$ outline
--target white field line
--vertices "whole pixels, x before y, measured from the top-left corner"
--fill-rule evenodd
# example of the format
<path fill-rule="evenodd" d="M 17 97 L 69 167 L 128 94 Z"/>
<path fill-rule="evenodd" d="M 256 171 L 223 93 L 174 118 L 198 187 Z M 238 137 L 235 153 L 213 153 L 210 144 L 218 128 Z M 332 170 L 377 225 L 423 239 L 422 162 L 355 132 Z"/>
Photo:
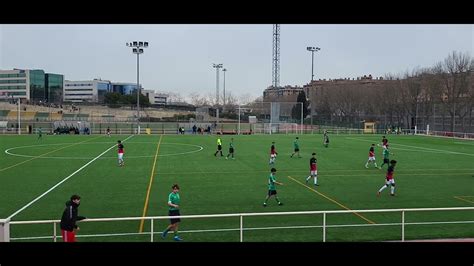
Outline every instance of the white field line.
<path fill-rule="evenodd" d="M 389 142 L 389 145 L 394 146 L 401 146 L 418 149 L 423 149 L 421 150 L 413 150 L 397 148 L 391 148 L 394 149 L 405 150 L 409 151 L 424 152 L 441 153 L 452 154 L 461 155 L 474 156 L 474 154 L 465 153 L 450 151 L 435 149 L 428 148 L 416 146 L 407 145 L 399 144 L 390 144 Z M 346 139 L 350 139 L 368 142 L 374 142 L 373 140 L 369 140 L 363 139 L 358 138 L 346 137 Z"/>
<path fill-rule="evenodd" d="M 40 199 L 46 195 L 54 189 L 60 185 L 79 172 L 89 165 L 93 162 L 116 146 L 115 144 L 109 148 L 87 163 L 62 180 L 42 194 L 21 208 L 8 217 L 7 220 L 10 220 L 19 213 L 21 212 Z M 134 136 L 132 135 L 131 135 L 125 139 L 124 142 L 130 138 Z"/>
<path fill-rule="evenodd" d="M 5 149 L 5 153 L 12 156 L 23 157 L 27 158 L 38 157 L 35 155 L 28 155 L 18 154 L 10 152 L 11 150 L 34 147 L 58 145 L 68 144 L 70 143 L 62 143 L 60 144 L 49 144 L 35 145 L 23 146 L 13 147 L 6 150 Z M 202 146 L 190 144 L 176 143 L 161 143 L 168 145 L 181 145 L 197 147 L 200 149 L 186 152 L 157 155 L 162 157 L 169 156 L 174 156 L 194 153 L 199 152 L 204 149 Z M 64 157 L 46 156 L 42 156 L 41 159 L 55 159 L 78 160 L 87 160 L 93 157 Z M 153 158 L 153 155 L 145 155 L 141 156 L 127 156 L 127 159 L 134 158 Z M 103 157 L 100 159 L 108 159 L 115 158 L 117 157 Z M 106 143 L 111 143 L 109 142 L 95 142 L 89 144 Z M 153 143 L 151 142 L 132 142 L 135 143 Z"/>

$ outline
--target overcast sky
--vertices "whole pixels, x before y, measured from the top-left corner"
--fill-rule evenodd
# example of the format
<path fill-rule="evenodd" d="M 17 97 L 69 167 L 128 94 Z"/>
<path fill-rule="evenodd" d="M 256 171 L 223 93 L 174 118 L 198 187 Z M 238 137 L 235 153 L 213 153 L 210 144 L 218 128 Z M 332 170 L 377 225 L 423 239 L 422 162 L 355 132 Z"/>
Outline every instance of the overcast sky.
<path fill-rule="evenodd" d="M 126 45 L 128 41 L 140 40 L 147 41 L 151 44 L 140 57 L 140 82 L 145 89 L 176 92 L 187 98 L 191 92 L 215 95 L 216 73 L 212 63 L 222 63 L 226 69 L 226 92 L 237 96 L 247 93 L 255 97 L 262 95 L 263 90 L 272 84 L 272 36 L 273 26 L 269 24 L 223 25 L 165 25 L 59 25 L 0 25 L 0 69 L 43 69 L 47 72 L 63 74 L 67 80 L 88 80 L 99 78 L 119 82 L 136 82 L 136 57 Z M 389 73 L 396 74 L 418 67 L 428 67 L 445 58 L 451 51 L 467 52 L 474 57 L 474 25 L 355 25 L 333 25 L 317 24 L 311 25 L 281 24 L 280 63 L 280 85 L 304 85 L 311 80 L 311 53 L 305 50 L 307 46 L 316 46 L 322 49 L 315 53 L 315 79 L 326 78 L 356 77 L 371 74 L 376 77 Z"/>

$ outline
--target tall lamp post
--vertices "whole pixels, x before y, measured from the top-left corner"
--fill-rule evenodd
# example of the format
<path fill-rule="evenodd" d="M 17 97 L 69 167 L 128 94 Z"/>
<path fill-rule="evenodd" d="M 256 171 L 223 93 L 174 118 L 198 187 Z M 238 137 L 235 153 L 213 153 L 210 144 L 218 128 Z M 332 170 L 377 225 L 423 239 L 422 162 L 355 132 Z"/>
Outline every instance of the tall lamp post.
<path fill-rule="evenodd" d="M 213 64 L 213 68 L 217 69 L 216 70 L 216 123 L 219 122 L 219 69 L 223 67 L 223 64 L 219 63 L 220 64 Z"/>
<path fill-rule="evenodd" d="M 317 51 L 321 50 L 321 48 L 317 47 L 307 47 L 307 50 L 311 52 L 312 54 L 312 70 L 311 81 L 315 80 L 314 79 L 314 52 Z"/>
<path fill-rule="evenodd" d="M 140 91 L 139 80 L 139 55 L 143 53 L 144 52 L 144 48 L 147 48 L 149 43 L 148 42 L 138 41 L 134 41 L 132 42 L 126 43 L 126 46 L 132 48 L 132 52 L 137 55 L 137 134 L 140 134 L 140 116 L 139 107 L 140 109 L 139 102 Z"/>
<path fill-rule="evenodd" d="M 225 74 L 227 70 L 228 69 L 224 68 L 222 70 L 224 75 L 223 88 L 223 113 L 225 109 L 226 100 L 225 91 Z"/>
<path fill-rule="evenodd" d="M 217 69 L 216 70 L 216 105 L 220 104 L 219 103 L 219 69 L 222 68 L 223 68 L 223 64 L 213 64 L 213 68 Z"/>
<path fill-rule="evenodd" d="M 314 52 L 317 51 L 321 50 L 321 48 L 317 47 L 307 47 L 307 50 L 311 52 L 312 54 L 312 60 L 311 81 L 315 80 L 314 79 Z M 313 111 L 314 107 L 313 103 L 311 103 L 310 116 L 311 124 L 311 128 L 313 124 Z"/>

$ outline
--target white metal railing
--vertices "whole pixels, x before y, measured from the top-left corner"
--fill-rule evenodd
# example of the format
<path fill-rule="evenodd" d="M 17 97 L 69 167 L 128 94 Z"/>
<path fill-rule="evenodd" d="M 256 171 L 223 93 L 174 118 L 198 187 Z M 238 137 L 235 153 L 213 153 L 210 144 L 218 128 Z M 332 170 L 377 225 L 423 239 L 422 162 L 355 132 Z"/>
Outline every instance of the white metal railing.
<path fill-rule="evenodd" d="M 474 133 L 458 132 L 445 131 L 417 130 L 417 135 L 426 136 L 438 137 L 449 138 L 459 139 L 474 140 Z"/>
<path fill-rule="evenodd" d="M 466 221 L 425 222 L 415 222 L 409 223 L 405 222 L 405 212 L 411 212 L 434 211 L 467 211 L 474 210 L 474 207 L 452 207 L 450 208 L 421 208 L 399 209 L 382 209 L 360 210 L 340 210 L 318 211 L 277 212 L 253 213 L 216 214 L 204 215 L 190 215 L 172 216 L 172 218 L 192 219 L 205 218 L 214 218 L 239 217 L 240 221 L 240 225 L 238 229 L 227 229 L 205 230 L 206 231 L 234 231 L 239 230 L 241 243 L 244 239 L 243 231 L 265 229 L 276 229 L 282 227 L 254 228 L 244 228 L 244 217 L 265 216 L 298 215 L 322 214 L 322 226 L 302 226 L 305 228 L 322 228 L 323 238 L 323 242 L 326 242 L 326 228 L 348 227 L 361 226 L 386 226 L 401 225 L 401 241 L 405 241 L 405 225 L 412 225 L 448 224 L 470 223 L 474 223 L 474 220 Z M 387 212 L 401 212 L 401 223 L 367 224 L 337 225 L 327 225 L 327 214 L 334 214 L 361 213 L 384 213 Z M 118 221 L 151 220 L 150 232 L 140 233 L 112 234 L 115 235 L 150 234 L 150 241 L 153 242 L 154 238 L 154 220 L 170 219 L 170 216 L 154 216 L 150 217 L 132 217 L 110 218 L 95 218 L 82 220 L 81 222 L 101 222 Z M 52 238 L 55 243 L 57 240 L 57 232 L 56 227 L 60 220 L 15 221 L 10 221 L 2 220 L 6 226 L 5 230 L 9 231 L 9 225 L 34 224 L 53 224 L 53 236 L 44 237 L 12 238 L 12 240 L 23 239 L 31 239 Z M 303 228 L 301 227 L 284 227 L 287 228 Z M 3 240 L 8 242 L 10 238 Z"/>

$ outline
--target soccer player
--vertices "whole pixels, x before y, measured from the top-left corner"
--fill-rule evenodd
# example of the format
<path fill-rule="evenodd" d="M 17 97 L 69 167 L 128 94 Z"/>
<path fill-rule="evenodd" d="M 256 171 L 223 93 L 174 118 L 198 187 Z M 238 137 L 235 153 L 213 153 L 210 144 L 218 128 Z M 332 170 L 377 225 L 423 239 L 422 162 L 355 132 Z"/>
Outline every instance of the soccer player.
<path fill-rule="evenodd" d="M 231 142 L 229 144 L 229 153 L 226 157 L 227 160 L 229 156 L 232 155 L 232 159 L 236 159 L 234 157 L 234 151 L 233 138 L 231 138 Z"/>
<path fill-rule="evenodd" d="M 384 189 L 389 187 L 390 185 L 391 187 L 391 196 L 395 196 L 395 182 L 393 177 L 394 171 L 394 167 L 395 167 L 397 162 L 395 160 L 391 160 L 390 163 L 390 165 L 387 170 L 386 179 L 386 184 L 380 188 L 378 192 L 377 191 L 377 196 L 380 196 L 381 193 Z"/>
<path fill-rule="evenodd" d="M 329 144 L 329 139 L 327 130 L 324 130 L 323 141 L 323 145 L 327 148 Z"/>
<path fill-rule="evenodd" d="M 215 156 L 217 156 L 217 153 L 221 152 L 220 153 L 221 157 L 223 157 L 222 148 L 222 142 L 220 137 L 218 135 L 217 142 L 217 150 L 214 155 Z"/>
<path fill-rule="evenodd" d="M 372 144 L 369 150 L 369 156 L 368 160 L 365 165 L 365 168 L 368 168 L 368 164 L 371 162 L 374 163 L 376 169 L 377 167 L 377 165 L 375 157 L 375 152 L 374 150 L 375 144 Z"/>
<path fill-rule="evenodd" d="M 179 208 L 180 200 L 179 189 L 180 189 L 178 184 L 174 184 L 172 187 L 172 192 L 169 194 L 168 199 L 168 203 L 167 203 L 169 207 L 168 215 L 171 216 L 180 216 Z M 180 218 L 171 218 L 170 220 L 170 224 L 162 233 L 162 238 L 165 238 L 170 230 L 173 230 L 175 237 L 174 235 L 174 240 L 177 241 L 182 241 L 183 239 L 179 237 L 178 232 L 178 228 L 180 220 L 181 222 Z"/>
<path fill-rule="evenodd" d="M 276 151 L 275 146 L 275 142 L 272 142 L 272 144 L 270 154 L 270 159 L 269 164 L 274 165 L 276 157 L 278 153 Z"/>
<path fill-rule="evenodd" d="M 299 139 L 297 136 L 293 143 L 294 147 L 294 151 L 290 157 L 291 159 L 297 152 L 298 154 L 298 158 L 301 158 L 299 151 L 299 146 L 298 139 Z"/>
<path fill-rule="evenodd" d="M 284 204 L 282 203 L 281 203 L 277 196 L 277 192 L 274 184 L 283 185 L 283 183 L 276 181 L 275 172 L 276 174 L 276 169 L 274 168 L 271 169 L 271 174 L 269 175 L 268 188 L 268 194 L 263 205 L 265 207 L 267 206 L 267 202 L 270 197 L 274 195 L 276 200 L 280 206 Z"/>
<path fill-rule="evenodd" d="M 106 135 L 109 137 L 111 137 L 111 131 L 109 126 L 106 131 Z"/>
<path fill-rule="evenodd" d="M 42 138 L 42 130 L 40 126 L 37 131 L 38 135 L 38 140 L 41 140 Z"/>
<path fill-rule="evenodd" d="M 78 195 L 72 195 L 69 201 L 66 202 L 66 207 L 63 212 L 60 224 L 63 242 L 76 242 L 76 233 L 80 228 L 76 224 L 76 222 L 87 218 L 79 215 L 78 217 L 78 209 L 80 202 L 81 197 Z"/>
<path fill-rule="evenodd" d="M 306 183 L 308 183 L 312 176 L 314 179 L 314 184 L 315 186 L 319 186 L 317 183 L 317 164 L 316 153 L 312 153 L 312 157 L 310 160 L 310 174 L 306 179 Z"/>
<path fill-rule="evenodd" d="M 123 166 L 124 164 L 123 156 L 124 152 L 124 147 L 122 143 L 121 144 L 121 140 L 118 140 L 118 146 L 117 144 L 118 150 L 118 160 L 119 166 Z"/>
<path fill-rule="evenodd" d="M 382 147 L 385 149 L 388 145 L 388 138 L 387 140 L 385 136 L 383 136 L 382 139 Z"/>
<path fill-rule="evenodd" d="M 383 150 L 383 162 L 379 169 L 383 169 L 382 168 L 385 164 L 389 165 L 389 155 L 392 154 L 393 156 L 393 153 L 390 153 L 388 146 L 387 144 Z"/>

